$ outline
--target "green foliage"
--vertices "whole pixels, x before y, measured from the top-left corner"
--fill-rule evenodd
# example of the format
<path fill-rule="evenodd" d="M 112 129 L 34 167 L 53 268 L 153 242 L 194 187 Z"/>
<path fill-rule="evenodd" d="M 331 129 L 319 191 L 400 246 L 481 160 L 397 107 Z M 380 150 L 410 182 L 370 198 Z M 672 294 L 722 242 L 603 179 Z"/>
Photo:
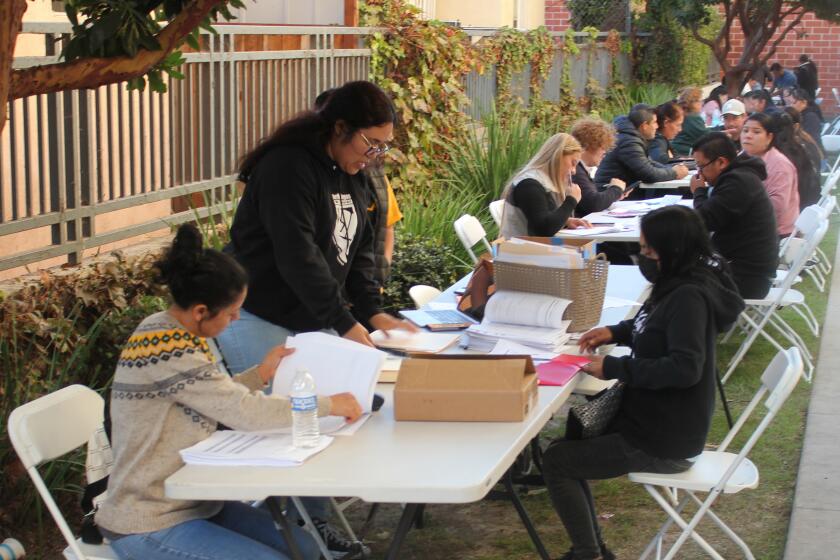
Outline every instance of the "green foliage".
<path fill-rule="evenodd" d="M 647 10 L 640 18 L 638 24 L 641 30 L 649 31 L 652 35 L 639 41 L 637 45 L 637 58 L 640 62 L 636 70 L 640 81 L 670 83 L 679 87 L 689 85 L 698 85 L 706 82 L 706 75 L 711 52 L 708 46 L 700 43 L 680 21 L 679 2 L 674 0 L 649 0 Z M 703 37 L 711 38 L 718 34 L 723 22 L 716 10 L 708 9 L 701 19 L 705 22 L 698 30 Z"/>
<path fill-rule="evenodd" d="M 487 39 L 480 48 L 482 61 L 486 64 L 496 66 L 497 95 L 497 104 L 503 107 L 507 106 L 513 101 L 510 86 L 513 75 L 523 71 L 530 63 L 530 93 L 532 101 L 540 99 L 542 86 L 550 71 L 554 60 L 555 44 L 546 27 L 542 26 L 536 29 L 525 32 L 507 27 L 501 28 L 496 35 Z"/>
<path fill-rule="evenodd" d="M 461 109 L 469 103 L 464 90 L 463 77 L 473 69 L 475 54 L 465 33 L 441 22 L 421 20 L 418 16 L 418 9 L 399 0 L 369 0 L 361 6 L 362 24 L 368 26 L 383 27 L 384 31 L 374 33 L 368 40 L 371 51 L 371 78 L 392 96 L 399 115 L 400 125 L 395 132 L 396 148 L 389 153 L 394 165 L 391 171 L 392 182 L 398 191 L 409 185 L 427 182 L 432 165 L 440 161 L 441 151 L 438 138 L 456 138 L 466 126 L 467 118 Z"/>
<path fill-rule="evenodd" d="M 217 189 L 212 195 L 209 191 L 202 191 L 203 203 L 203 208 L 207 208 L 210 213 L 208 217 L 202 217 L 199 207 L 195 206 L 192 199 L 189 199 L 190 207 L 195 218 L 195 222 L 201 233 L 206 246 L 220 251 L 230 242 L 230 232 L 235 214 L 241 195 L 237 187 L 232 187 L 229 192 L 224 188 Z"/>
<path fill-rule="evenodd" d="M 140 50 L 155 51 L 160 50 L 161 46 L 156 36 L 162 28 L 162 22 L 170 20 L 182 12 L 189 0 L 64 0 L 65 12 L 72 25 L 72 34 L 61 55 L 68 61 L 91 57 L 135 57 Z M 184 77 L 177 68 L 184 62 L 181 52 L 175 50 L 145 75 L 128 81 L 128 88 L 144 90 L 147 79 L 151 90 L 161 93 L 166 91 L 163 74 L 179 79 Z M 199 27 L 215 33 L 210 23 L 219 17 L 229 20 L 234 19 L 228 7 L 244 8 L 243 0 L 227 0 L 212 10 Z M 198 28 L 186 40 L 193 48 L 198 49 Z"/>
<path fill-rule="evenodd" d="M 627 0 L 567 0 L 566 5 L 571 13 L 571 29 L 585 31 L 590 28 L 598 30 L 608 30 L 614 28 L 625 28 L 626 20 Z"/>
<path fill-rule="evenodd" d="M 458 260 L 451 248 L 425 236 L 408 233 L 402 227 L 396 238 L 393 267 L 384 293 L 385 309 L 394 312 L 403 309 L 415 307 L 407 291 L 413 286 L 420 284 L 433 286 L 443 290 L 456 281 L 459 273 L 457 266 Z"/>
<path fill-rule="evenodd" d="M 626 114 L 633 105 L 643 103 L 654 106 L 675 98 L 676 90 L 672 84 L 634 84 L 620 90 L 613 91 L 609 100 L 598 114 L 603 119 L 610 122 L 617 116 Z"/>
<path fill-rule="evenodd" d="M 152 263 L 158 255 L 151 254 L 127 259 L 118 255 L 115 260 L 97 263 L 57 275 L 44 273 L 40 281 L 6 296 L 0 303 L 0 417 L 4 418 L 19 405 L 73 383 L 80 383 L 102 392 L 110 383 L 121 346 L 143 317 L 166 307 L 163 291 L 153 283 Z M 12 526 L 19 525 L 41 511 L 36 492 L 17 461 L 4 431 L 0 439 L 0 467 L 4 481 L 0 495 L 0 524 L 9 521 Z M 83 465 L 72 457 L 68 460 L 55 461 L 41 471 L 52 491 L 74 490 L 80 484 Z"/>

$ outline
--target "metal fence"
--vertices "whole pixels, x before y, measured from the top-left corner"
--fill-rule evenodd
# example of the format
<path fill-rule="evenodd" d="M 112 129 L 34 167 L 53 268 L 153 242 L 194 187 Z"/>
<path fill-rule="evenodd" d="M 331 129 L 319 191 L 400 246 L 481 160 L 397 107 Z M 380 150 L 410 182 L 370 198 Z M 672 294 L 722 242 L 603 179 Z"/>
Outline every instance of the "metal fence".
<path fill-rule="evenodd" d="M 184 80 L 171 80 L 166 95 L 126 90 L 123 83 L 93 89 L 34 96 L 9 103 L 9 120 L 0 138 L 0 237 L 4 250 L 0 257 L 0 271 L 63 255 L 72 263 L 78 262 L 86 250 L 158 230 L 195 218 L 195 212 L 183 205 L 171 209 L 172 198 L 206 192 L 213 205 L 198 210 L 199 216 L 224 209 L 233 190 L 235 160 L 280 122 L 311 105 L 319 91 L 368 76 L 370 49 L 360 48 L 360 38 L 371 31 L 365 28 L 295 27 L 245 25 L 217 25 L 218 35 L 203 34 L 200 52 L 185 53 Z M 69 24 L 24 24 L 23 33 L 43 35 L 46 56 L 15 58 L 15 68 L 58 61 L 56 47 L 69 35 Z M 138 212 L 154 203 L 169 205 L 165 212 L 137 221 Z M 27 245 L 27 249 L 9 254 L 10 241 L 15 237 Z M 37 248 L 30 245 L 35 238 L 44 240 Z M 128 208 L 134 216 L 125 217 Z"/>
<path fill-rule="evenodd" d="M 589 33 L 576 33 L 582 43 L 578 45 L 581 51 L 578 55 L 571 55 L 570 75 L 573 86 L 573 92 L 576 97 L 583 96 L 589 80 L 594 78 L 604 89 L 609 85 L 612 75 L 612 57 L 598 41 L 594 47 L 582 42 L 589 37 Z M 482 73 L 472 72 L 466 78 L 466 92 L 472 103 L 464 110 L 473 118 L 477 120 L 491 110 L 497 95 L 496 72 L 492 65 Z M 558 50 L 556 54 L 549 74 L 542 87 L 542 98 L 549 101 L 559 101 L 563 67 L 566 55 Z M 530 65 L 526 65 L 523 71 L 513 75 L 511 81 L 511 94 L 527 104 L 530 99 Z M 631 72 L 631 64 L 628 54 L 618 53 L 619 71 L 623 81 L 628 82 Z M 496 30 L 484 29 L 467 29 L 466 32 L 473 37 L 482 37 L 492 35 Z M 551 33 L 558 40 L 565 38 L 565 33 Z M 601 41 L 606 38 L 607 33 L 599 33 L 598 37 Z M 591 47 L 596 50 L 590 53 Z"/>
<path fill-rule="evenodd" d="M 581 31 L 587 27 L 593 27 L 601 31 L 608 31 L 612 29 L 623 30 L 630 33 L 632 24 L 632 17 L 630 0 L 567 0 L 566 5 L 570 13 L 570 26 L 577 31 Z"/>

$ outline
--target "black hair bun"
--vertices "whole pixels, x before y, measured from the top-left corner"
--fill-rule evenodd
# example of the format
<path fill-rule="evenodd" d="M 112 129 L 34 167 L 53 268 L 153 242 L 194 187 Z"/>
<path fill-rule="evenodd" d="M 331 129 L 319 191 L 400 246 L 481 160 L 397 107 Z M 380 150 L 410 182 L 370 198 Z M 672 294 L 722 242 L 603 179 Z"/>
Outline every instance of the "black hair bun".
<path fill-rule="evenodd" d="M 193 270 L 198 264 L 203 253 L 203 238 L 197 227 L 192 224 L 184 224 L 179 227 L 174 240 L 170 248 L 161 260 L 157 262 L 157 267 L 160 271 L 160 279 L 163 283 L 171 286 Z"/>

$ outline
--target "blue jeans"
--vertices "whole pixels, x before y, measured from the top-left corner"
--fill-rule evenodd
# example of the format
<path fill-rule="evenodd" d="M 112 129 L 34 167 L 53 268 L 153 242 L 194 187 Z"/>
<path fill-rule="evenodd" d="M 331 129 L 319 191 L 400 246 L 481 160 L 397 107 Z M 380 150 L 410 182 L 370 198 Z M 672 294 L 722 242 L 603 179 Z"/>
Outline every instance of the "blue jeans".
<path fill-rule="evenodd" d="M 285 343 L 287 338 L 299 333 L 265 320 L 247 311 L 242 308 L 239 320 L 233 322 L 216 338 L 216 342 L 231 374 L 237 374 L 255 365 L 260 364 L 270 349 L 278 345 Z M 311 516 L 326 520 L 328 516 L 328 500 L 324 498 L 300 498 Z M 294 520 L 299 519 L 297 508 L 289 502 L 288 511 L 289 517 Z M 324 332 L 337 335 L 336 331 L 327 328 Z"/>
<path fill-rule="evenodd" d="M 283 560 L 289 558 L 290 550 L 280 531 L 276 527 L 270 513 L 265 509 L 251 507 L 241 502 L 227 502 L 217 515 L 209 519 L 188 521 L 163 530 L 148 533 L 129 535 L 110 542 L 120 560 L 227 560 L 239 558 L 254 560 Z M 319 551 L 313 539 L 301 528 L 292 526 L 294 537 L 303 558 L 314 560 L 319 557 Z"/>

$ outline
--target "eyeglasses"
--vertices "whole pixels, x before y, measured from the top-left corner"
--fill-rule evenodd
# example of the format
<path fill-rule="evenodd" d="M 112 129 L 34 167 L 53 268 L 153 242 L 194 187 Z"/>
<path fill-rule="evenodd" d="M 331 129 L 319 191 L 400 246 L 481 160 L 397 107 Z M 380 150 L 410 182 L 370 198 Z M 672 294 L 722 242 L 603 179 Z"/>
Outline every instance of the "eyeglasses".
<path fill-rule="evenodd" d="M 379 157 L 383 155 L 388 152 L 392 148 L 386 143 L 382 143 L 378 145 L 373 144 L 365 135 L 364 133 L 360 132 L 360 135 L 366 144 L 367 144 L 368 148 L 365 152 L 365 157 Z"/>
<path fill-rule="evenodd" d="M 714 162 L 719 158 L 715 158 L 704 164 L 703 165 L 697 164 L 697 171 L 702 172 L 704 168 L 705 168 Z"/>

